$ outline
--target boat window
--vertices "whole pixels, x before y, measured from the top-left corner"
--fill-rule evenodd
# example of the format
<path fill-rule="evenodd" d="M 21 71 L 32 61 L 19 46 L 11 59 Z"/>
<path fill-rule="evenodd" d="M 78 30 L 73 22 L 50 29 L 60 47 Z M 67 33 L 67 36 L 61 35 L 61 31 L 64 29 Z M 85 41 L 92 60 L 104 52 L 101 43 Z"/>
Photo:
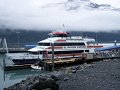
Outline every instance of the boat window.
<path fill-rule="evenodd" d="M 54 43 L 54 46 L 85 46 L 85 43 Z"/>
<path fill-rule="evenodd" d="M 88 46 L 90 44 L 95 44 L 95 42 L 87 42 Z"/>
<path fill-rule="evenodd" d="M 29 51 L 9 51 L 9 53 L 29 53 Z"/>
<path fill-rule="evenodd" d="M 39 52 L 28 52 L 31 54 L 35 54 L 36 55 L 44 53 L 41 51 Z"/>
<path fill-rule="evenodd" d="M 52 37 L 68 37 L 68 35 L 66 34 L 56 34 L 52 35 Z"/>
<path fill-rule="evenodd" d="M 85 52 L 89 52 L 89 50 L 85 50 Z"/>
<path fill-rule="evenodd" d="M 54 43 L 54 46 L 85 46 L 85 45 L 84 41 L 83 43 Z M 39 43 L 39 46 L 51 46 L 50 43 Z"/>
<path fill-rule="evenodd" d="M 85 51 L 83 50 L 79 50 L 75 51 L 55 51 L 54 54 L 70 54 L 77 53 L 81 53 Z M 48 52 L 48 54 L 52 54 L 52 52 Z"/>
<path fill-rule="evenodd" d="M 50 46 L 50 43 L 39 43 L 39 46 Z"/>

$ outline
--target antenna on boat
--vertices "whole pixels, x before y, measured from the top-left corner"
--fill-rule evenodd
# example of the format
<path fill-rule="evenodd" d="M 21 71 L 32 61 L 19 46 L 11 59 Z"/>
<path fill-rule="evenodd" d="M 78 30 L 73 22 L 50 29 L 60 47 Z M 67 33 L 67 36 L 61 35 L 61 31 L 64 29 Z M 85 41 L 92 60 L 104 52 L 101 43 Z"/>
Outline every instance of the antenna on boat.
<path fill-rule="evenodd" d="M 98 40 L 97 31 L 95 34 L 95 40 L 96 38 L 95 42 L 96 40 L 96 45 L 98 45 L 98 43 L 97 38 Z"/>
<path fill-rule="evenodd" d="M 83 39 L 83 32 L 81 30 L 81 36 Z"/>
<path fill-rule="evenodd" d="M 66 33 L 65 29 L 65 25 L 63 23 L 61 30 L 61 31 L 65 31 Z"/>
<path fill-rule="evenodd" d="M 65 27 L 64 23 L 63 26 L 64 27 Z"/>

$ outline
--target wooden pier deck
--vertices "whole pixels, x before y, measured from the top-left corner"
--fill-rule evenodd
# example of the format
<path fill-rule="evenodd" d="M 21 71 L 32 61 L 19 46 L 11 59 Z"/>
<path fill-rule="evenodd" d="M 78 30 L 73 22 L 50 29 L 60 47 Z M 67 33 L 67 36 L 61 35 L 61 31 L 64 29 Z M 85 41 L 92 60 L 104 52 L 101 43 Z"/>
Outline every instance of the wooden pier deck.
<path fill-rule="evenodd" d="M 59 64 L 68 63 L 72 63 L 76 61 L 76 59 L 74 58 L 70 58 L 72 59 L 64 59 L 54 60 L 54 64 Z M 44 63 L 51 64 L 52 64 L 52 60 L 46 60 L 48 61 L 44 61 Z"/>

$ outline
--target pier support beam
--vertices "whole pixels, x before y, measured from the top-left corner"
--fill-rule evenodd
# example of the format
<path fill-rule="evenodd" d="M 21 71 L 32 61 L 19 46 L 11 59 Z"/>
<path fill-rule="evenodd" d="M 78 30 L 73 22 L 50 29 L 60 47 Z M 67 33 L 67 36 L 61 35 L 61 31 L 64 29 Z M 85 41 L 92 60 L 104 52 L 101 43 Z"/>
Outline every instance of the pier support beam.
<path fill-rule="evenodd" d="M 52 47 L 52 71 L 54 71 L 54 43 L 53 42 L 51 43 Z"/>

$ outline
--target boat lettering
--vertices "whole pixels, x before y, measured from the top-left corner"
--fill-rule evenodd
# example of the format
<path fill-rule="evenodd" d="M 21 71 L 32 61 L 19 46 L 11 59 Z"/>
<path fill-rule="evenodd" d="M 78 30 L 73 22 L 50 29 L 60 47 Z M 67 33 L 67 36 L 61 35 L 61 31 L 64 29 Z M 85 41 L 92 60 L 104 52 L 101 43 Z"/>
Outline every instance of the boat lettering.
<path fill-rule="evenodd" d="M 85 48 L 85 46 L 65 46 L 62 48 L 66 49 L 69 48 L 67 49 L 72 48 Z"/>
<path fill-rule="evenodd" d="M 35 56 L 20 56 L 20 58 L 31 57 L 37 57 Z"/>

